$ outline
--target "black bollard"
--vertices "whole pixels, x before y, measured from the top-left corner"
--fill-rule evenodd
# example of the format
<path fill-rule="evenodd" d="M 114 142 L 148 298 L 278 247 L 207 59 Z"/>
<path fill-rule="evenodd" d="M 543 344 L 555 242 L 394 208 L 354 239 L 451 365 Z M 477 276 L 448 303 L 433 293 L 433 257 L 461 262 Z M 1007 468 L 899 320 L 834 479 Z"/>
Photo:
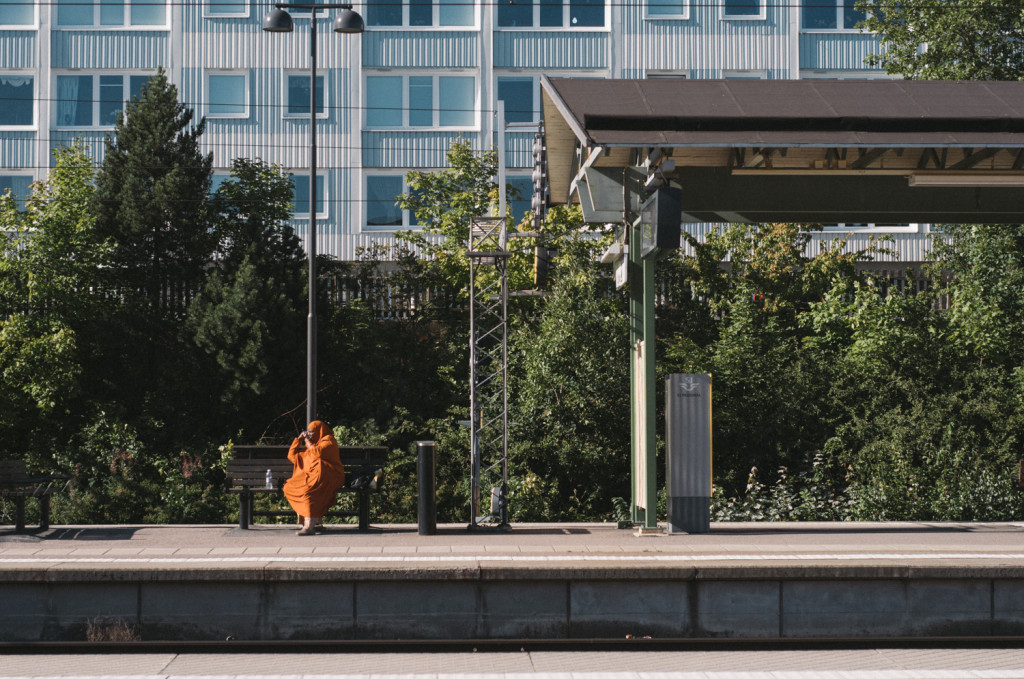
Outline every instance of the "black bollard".
<path fill-rule="evenodd" d="M 419 535 L 436 535 L 435 462 L 435 443 L 431 441 L 418 441 L 416 444 L 417 448 L 418 464 L 418 529 Z"/>

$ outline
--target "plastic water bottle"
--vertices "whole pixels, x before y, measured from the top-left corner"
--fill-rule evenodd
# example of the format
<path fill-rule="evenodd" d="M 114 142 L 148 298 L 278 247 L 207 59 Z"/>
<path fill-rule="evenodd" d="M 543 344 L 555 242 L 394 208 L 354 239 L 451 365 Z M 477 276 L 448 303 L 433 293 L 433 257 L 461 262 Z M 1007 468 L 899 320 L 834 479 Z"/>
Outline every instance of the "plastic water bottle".
<path fill-rule="evenodd" d="M 265 487 L 269 490 L 273 490 L 274 486 L 272 473 L 271 469 L 266 469 L 266 483 Z"/>

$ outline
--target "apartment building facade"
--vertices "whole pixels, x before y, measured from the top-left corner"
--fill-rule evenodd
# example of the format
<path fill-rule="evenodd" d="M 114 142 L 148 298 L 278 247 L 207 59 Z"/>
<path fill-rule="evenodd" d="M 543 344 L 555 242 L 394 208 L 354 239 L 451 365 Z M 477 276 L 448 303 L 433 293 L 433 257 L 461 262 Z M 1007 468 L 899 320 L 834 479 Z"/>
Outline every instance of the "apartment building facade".
<path fill-rule="evenodd" d="M 865 56 L 878 49 L 875 37 L 856 30 L 855 0 L 512 0 L 369 0 L 353 5 L 367 23 L 363 34 L 343 35 L 329 32 L 331 11 L 318 12 L 317 138 L 319 251 L 341 259 L 353 259 L 359 246 L 393 241 L 396 231 L 416 227 L 414 218 L 394 205 L 394 195 L 405 191 L 405 172 L 444 167 L 447 147 L 460 137 L 480 149 L 494 146 L 504 124 L 496 118 L 498 100 L 504 102 L 507 178 L 525 197 L 512 205 L 518 215 L 528 209 L 533 132 L 539 119 L 539 75 L 602 78 L 866 78 L 887 76 L 864 65 Z M 122 104 L 161 66 L 178 88 L 182 101 L 207 119 L 203 145 L 214 154 L 215 178 L 226 177 L 235 157 L 258 157 L 292 171 L 295 179 L 295 226 L 300 236 L 308 231 L 309 217 L 310 14 L 292 11 L 297 28 L 290 34 L 263 33 L 261 23 L 272 3 L 231 0 L 0 0 L 0 187 L 24 197 L 31 182 L 46 175 L 54 148 L 80 138 L 98 162 Z M 850 231 L 855 241 L 879 231 L 893 234 L 901 261 L 921 260 L 928 247 L 928 225 L 831 225 L 817 242 Z"/>

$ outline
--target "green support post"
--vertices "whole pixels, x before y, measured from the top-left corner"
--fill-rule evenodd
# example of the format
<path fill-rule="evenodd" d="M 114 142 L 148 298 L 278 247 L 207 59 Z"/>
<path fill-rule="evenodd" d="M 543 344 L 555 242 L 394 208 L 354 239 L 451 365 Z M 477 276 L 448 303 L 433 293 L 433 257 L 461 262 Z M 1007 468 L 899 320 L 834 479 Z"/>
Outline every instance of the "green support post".
<path fill-rule="evenodd" d="M 655 258 L 641 258 L 639 228 L 634 226 L 630 231 L 628 266 L 630 326 L 632 428 L 631 472 L 632 490 L 631 519 L 643 529 L 658 529 L 657 516 L 655 400 L 655 330 L 654 326 L 655 290 Z"/>

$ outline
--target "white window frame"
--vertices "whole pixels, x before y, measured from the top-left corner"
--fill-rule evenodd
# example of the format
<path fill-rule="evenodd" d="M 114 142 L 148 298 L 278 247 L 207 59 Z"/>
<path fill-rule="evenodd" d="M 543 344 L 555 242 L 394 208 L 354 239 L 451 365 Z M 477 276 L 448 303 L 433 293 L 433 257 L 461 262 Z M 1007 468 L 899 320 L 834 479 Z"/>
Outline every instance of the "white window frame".
<path fill-rule="evenodd" d="M 170 4 L 173 0 L 164 0 L 164 22 L 160 24 L 131 24 L 131 8 L 132 0 L 123 0 L 123 10 L 122 24 L 101 24 L 101 8 L 102 2 L 98 0 L 92 0 L 93 14 L 93 24 L 59 24 L 59 0 L 53 0 L 51 7 L 51 20 L 50 24 L 51 30 L 58 30 L 121 31 L 127 30 L 136 31 L 168 31 L 170 27 Z M 73 0 L 83 2 L 86 0 Z"/>
<path fill-rule="evenodd" d="M 365 168 L 361 179 L 362 211 L 360 218 L 360 230 L 365 233 L 377 234 L 394 233 L 399 231 L 418 230 L 424 228 L 417 223 L 411 210 L 398 208 L 402 215 L 402 225 L 371 226 L 367 223 L 369 199 L 369 179 L 379 177 L 397 177 L 401 183 L 401 194 L 410 191 L 405 179 L 406 170 L 394 170 Z"/>
<path fill-rule="evenodd" d="M 132 95 L 130 81 L 132 77 L 144 77 L 148 80 L 155 72 L 131 72 L 120 70 L 91 70 L 85 71 L 71 71 L 57 70 L 52 73 L 52 85 L 51 94 L 54 100 L 51 109 L 52 126 L 56 129 L 65 130 L 114 130 L 115 124 L 104 125 L 98 124 L 101 99 L 100 78 L 104 76 L 121 76 L 123 98 L 120 109 L 124 110 L 125 102 L 130 102 Z M 58 117 L 60 110 L 60 94 L 58 84 L 58 78 L 63 76 L 78 77 L 89 77 L 93 78 L 92 125 L 61 125 Z"/>
<path fill-rule="evenodd" d="M 805 33 L 856 33 L 861 30 L 854 27 L 848 28 L 844 27 L 845 0 L 832 0 L 835 6 L 835 10 L 836 28 L 804 28 L 804 12 L 806 8 L 802 3 L 801 8 L 799 22 L 800 32 Z"/>
<path fill-rule="evenodd" d="M 208 0 L 201 0 L 203 4 L 203 18 L 246 18 L 250 16 L 250 10 L 251 4 L 250 0 L 243 0 L 245 7 L 244 11 L 240 12 L 216 12 L 211 9 L 211 4 L 216 4 Z"/>
<path fill-rule="evenodd" d="M 21 125 L 0 123 L 0 131 L 21 131 L 36 130 L 38 126 L 39 106 L 37 105 L 39 88 L 38 87 L 39 77 L 34 71 L 16 70 L 4 70 L 0 72 L 0 79 L 7 77 L 19 78 L 23 78 L 27 77 L 32 79 L 32 123 Z"/>
<path fill-rule="evenodd" d="M 558 26 L 540 26 L 540 12 L 541 8 L 539 0 L 533 0 L 532 7 L 532 20 L 530 26 L 503 26 L 499 24 L 499 12 L 497 4 L 494 5 L 493 26 L 493 31 L 530 31 L 553 32 L 563 31 L 576 32 L 611 32 L 611 7 L 614 0 L 604 0 L 604 7 L 605 13 L 603 26 L 574 26 L 570 23 L 571 19 L 571 0 L 562 0 L 562 24 Z"/>
<path fill-rule="evenodd" d="M 317 178 L 322 180 L 323 190 L 317 192 L 317 201 L 322 204 L 322 212 L 317 212 L 316 217 L 317 220 L 329 219 L 330 209 L 328 175 L 322 171 L 317 171 Z M 293 176 L 293 183 L 295 177 L 301 177 L 308 181 L 309 177 L 309 167 L 305 168 L 292 168 L 284 171 Z M 293 211 L 291 219 L 302 221 L 310 221 L 310 216 L 309 212 L 305 212 L 301 213 Z M 308 200 L 308 186 L 307 188 L 304 200 Z M 293 197 L 296 195 L 293 187 Z"/>
<path fill-rule="evenodd" d="M 644 0 L 644 19 L 651 21 L 671 20 L 675 21 L 682 20 L 690 20 L 690 10 L 691 0 L 677 0 L 682 6 L 680 12 L 673 13 L 655 14 L 650 12 L 649 9 L 651 0 Z"/>
<path fill-rule="evenodd" d="M 766 20 L 766 0 L 755 0 L 759 6 L 759 12 L 756 14 L 729 14 L 726 0 L 721 0 L 721 19 L 725 21 L 762 21 Z"/>
<path fill-rule="evenodd" d="M 402 77 L 402 124 L 395 126 L 375 126 L 367 119 L 371 108 L 368 101 L 362 106 L 363 116 L 362 129 L 368 131 L 391 130 L 418 131 L 428 130 L 451 131 L 479 131 L 481 123 L 481 110 L 479 79 L 481 77 L 477 71 L 454 70 L 439 72 L 433 71 L 410 73 L 397 73 L 385 70 L 381 71 L 363 70 L 363 95 L 368 92 L 368 79 L 374 77 Z M 439 79 L 443 77 L 471 78 L 473 82 L 473 122 L 467 126 L 440 126 L 440 96 Z M 432 77 L 432 124 L 428 126 L 424 125 L 409 125 L 410 77 Z"/>
<path fill-rule="evenodd" d="M 406 30 L 411 31 L 474 31 L 480 29 L 481 21 L 481 7 L 479 3 L 474 2 L 473 9 L 473 18 L 471 23 L 463 25 L 440 25 L 440 8 L 442 4 L 439 0 L 431 0 L 432 13 L 430 25 L 410 25 L 410 4 L 408 0 L 403 0 L 401 11 L 402 15 L 401 23 L 388 25 L 371 25 L 367 23 L 365 30 L 370 31 Z M 370 4 L 363 4 L 363 11 L 368 14 Z"/>
<path fill-rule="evenodd" d="M 250 115 L 250 78 L 248 69 L 209 69 L 204 72 L 203 83 L 205 116 L 210 119 L 222 120 L 220 119 L 233 120 L 249 119 Z M 244 111 L 240 113 L 214 113 L 210 111 L 211 98 L 209 84 L 211 76 L 240 76 L 244 77 L 243 100 Z M 325 101 L 325 113 L 326 111 L 326 99 Z"/>
<path fill-rule="evenodd" d="M 287 69 L 282 72 L 282 88 L 284 104 L 282 110 L 282 117 L 291 120 L 309 120 L 309 112 L 295 113 L 288 112 L 290 107 L 288 79 L 292 76 L 299 76 L 310 80 L 311 72 L 307 69 Z M 326 72 L 318 71 L 317 78 L 324 81 L 323 96 L 323 111 L 316 114 L 316 119 L 326 119 L 330 117 L 330 82 Z M 313 87 L 317 86 L 312 82 Z"/>
<path fill-rule="evenodd" d="M 32 12 L 32 19 L 30 23 L 22 24 L 8 24 L 0 21 L 0 30 L 37 30 L 39 23 L 39 16 L 37 4 L 33 1 L 31 10 Z M 2 19 L 4 13 L 0 10 L 0 19 Z M 4 5 L 0 3 L 0 8 L 4 8 Z M 22 2 L 26 2 L 29 0 L 19 0 Z"/>

